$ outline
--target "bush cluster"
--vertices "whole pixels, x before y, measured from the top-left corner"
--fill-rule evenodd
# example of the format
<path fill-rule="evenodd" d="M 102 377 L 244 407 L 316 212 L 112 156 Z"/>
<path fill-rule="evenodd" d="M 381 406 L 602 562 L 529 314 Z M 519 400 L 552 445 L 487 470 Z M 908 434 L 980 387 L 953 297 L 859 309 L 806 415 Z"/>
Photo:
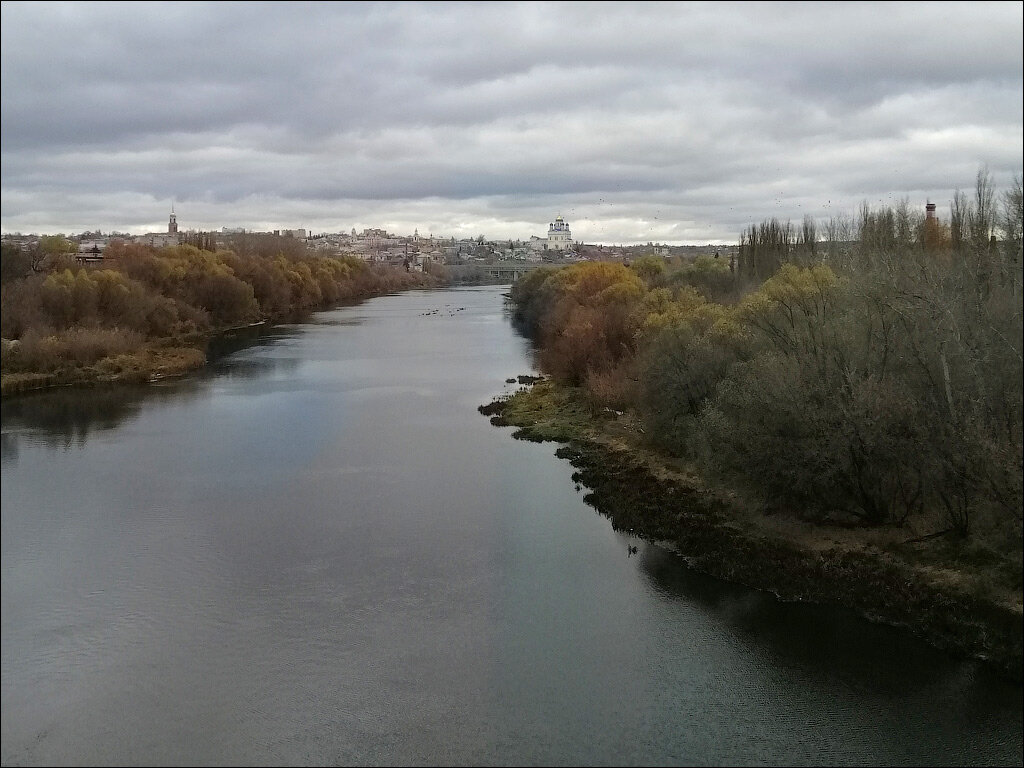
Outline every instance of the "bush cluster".
<path fill-rule="evenodd" d="M 973 200 L 958 192 L 950 224 L 914 214 L 906 203 L 876 211 L 864 206 L 856 220 L 830 220 L 823 239 L 810 221 L 797 230 L 773 220 L 742 233 L 737 265 L 698 262 L 673 270 L 657 259 L 641 259 L 632 264 L 590 263 L 534 271 L 514 286 L 511 296 L 517 321 L 538 344 L 541 366 L 557 381 L 584 388 L 594 407 L 633 410 L 658 448 L 696 462 L 708 474 L 758 497 L 766 511 L 793 511 L 808 519 L 840 519 L 874 525 L 941 519 L 950 530 L 965 536 L 981 525 L 1019 548 L 1022 512 L 1022 438 L 1021 179 L 997 200 L 987 174 L 980 172 Z"/>
<path fill-rule="evenodd" d="M 91 365 L 104 358 L 139 350 L 148 341 L 195 337 L 212 331 L 433 282 L 432 276 L 386 268 L 376 268 L 355 257 L 308 256 L 298 240 L 277 248 L 274 241 L 245 240 L 237 250 L 205 250 L 190 244 L 160 249 L 115 241 L 106 250 L 102 267 L 72 264 L 58 246 L 50 244 L 37 254 L 27 254 L 5 243 L 2 254 L 3 274 L 0 331 L 4 340 L 2 363 L 3 373 L 42 373 Z"/>

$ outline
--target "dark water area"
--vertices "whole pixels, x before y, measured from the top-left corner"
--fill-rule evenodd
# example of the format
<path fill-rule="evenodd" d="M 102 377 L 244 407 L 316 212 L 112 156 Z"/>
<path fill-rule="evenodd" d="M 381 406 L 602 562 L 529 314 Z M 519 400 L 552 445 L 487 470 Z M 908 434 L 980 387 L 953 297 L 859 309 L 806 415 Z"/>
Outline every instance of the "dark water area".
<path fill-rule="evenodd" d="M 612 530 L 610 522 L 584 503 L 554 445 L 516 441 L 477 412 L 477 406 L 512 388 L 504 379 L 534 371 L 529 344 L 512 330 L 499 286 L 391 295 L 315 315 L 300 324 L 246 330 L 220 342 L 211 365 L 198 375 L 141 387 L 52 391 L 2 401 L 2 748 L 2 765 L 318 765 L 443 764 L 532 765 L 1022 765 L 1022 689 L 973 662 L 952 659 L 899 629 L 871 624 L 836 609 L 778 602 L 775 597 L 694 574 L 672 553 Z"/>

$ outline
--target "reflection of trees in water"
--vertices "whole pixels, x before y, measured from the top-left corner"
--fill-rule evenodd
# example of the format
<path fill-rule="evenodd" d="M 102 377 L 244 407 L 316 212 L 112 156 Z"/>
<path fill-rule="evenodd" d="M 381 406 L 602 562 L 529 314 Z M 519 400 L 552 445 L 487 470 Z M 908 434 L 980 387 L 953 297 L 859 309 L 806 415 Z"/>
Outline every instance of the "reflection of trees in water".
<path fill-rule="evenodd" d="M 83 388 L 65 388 L 7 398 L 0 405 L 0 418 L 5 428 L 16 427 L 31 430 L 33 442 L 42 442 L 46 447 L 54 449 L 84 445 L 88 437 L 95 432 L 113 429 L 136 417 L 142 402 L 145 398 L 167 401 L 186 399 L 194 395 L 201 385 L 194 381 L 178 381 L 170 385 L 118 385 Z M 16 458 L 19 431 L 4 431 L 3 459 Z"/>
<path fill-rule="evenodd" d="M 959 669 L 967 674 L 954 675 L 956 662 L 946 654 L 930 646 L 904 628 L 874 623 L 838 606 L 779 601 L 772 594 L 714 578 L 688 567 L 683 559 L 660 547 L 641 545 L 636 561 L 651 585 L 665 599 L 699 605 L 709 615 L 724 625 L 730 635 L 750 648 L 769 657 L 772 666 L 819 678 L 821 683 L 850 685 L 870 694 L 904 695 L 936 688 L 959 698 L 964 710 L 974 713 L 994 712 L 1016 700 L 1019 712 L 1019 688 L 1003 681 L 977 663 L 964 662 Z M 1004 691 L 1006 696 L 992 696 L 994 691 Z"/>
<path fill-rule="evenodd" d="M 215 368 L 159 384 L 98 386 L 81 388 L 62 388 L 4 398 L 0 407 L 0 419 L 5 427 L 1 449 L 3 462 L 17 461 L 19 436 L 18 428 L 32 431 L 32 440 L 52 449 L 63 449 L 83 445 L 91 434 L 116 428 L 136 417 L 144 400 L 167 402 L 188 399 L 205 390 L 212 376 L 233 378 L 256 379 L 275 371 L 295 369 L 300 362 L 291 358 L 258 357 L 229 360 L 224 358 L 255 345 L 270 345 L 296 336 L 295 329 L 261 327 L 238 330 L 212 339 L 207 352 L 209 360 L 217 362 Z"/>
<path fill-rule="evenodd" d="M 800 602 L 781 602 L 772 593 L 716 579 L 687 566 L 684 560 L 660 548 L 645 545 L 634 559 L 655 590 L 669 601 L 699 606 L 713 622 L 722 624 L 722 630 L 761 657 L 766 655 L 772 666 L 788 669 L 793 675 L 810 676 L 817 685 L 849 684 L 886 695 L 922 691 L 943 681 L 955 667 L 951 656 L 933 647 L 906 628 L 873 623 L 849 608 Z M 578 485 L 599 488 L 584 495 L 584 501 L 611 521 L 613 529 L 624 535 L 641 521 L 648 521 L 653 530 L 671 531 L 673 523 L 668 517 L 679 500 L 659 495 L 645 473 L 617 467 L 613 481 L 585 456 L 561 449 L 555 454 L 570 459 L 577 470 L 573 475 Z M 968 662 L 965 667 L 978 668 L 970 677 L 995 681 L 995 673 Z M 699 498 L 685 501 L 697 505 Z"/>
<path fill-rule="evenodd" d="M 17 463 L 19 451 L 18 450 L 18 440 L 16 435 L 8 432 L 2 432 L 0 435 L 0 463 Z"/>
<path fill-rule="evenodd" d="M 240 329 L 212 338 L 207 345 L 208 375 L 244 379 L 255 379 L 276 371 L 290 371 L 298 368 L 299 360 L 291 358 L 256 357 L 230 359 L 232 355 L 254 346 L 267 347 L 273 346 L 298 336 L 300 332 L 295 328 L 268 326 L 256 326 Z"/>
<path fill-rule="evenodd" d="M 318 318 L 313 318 L 309 321 L 319 327 L 355 327 L 362 326 L 366 321 L 365 316 L 348 316 L 348 317 L 324 319 Z"/>
<path fill-rule="evenodd" d="M 274 372 L 296 370 L 299 365 L 299 361 L 291 358 L 282 359 L 264 358 L 255 359 L 221 360 L 216 366 L 216 370 L 209 375 L 220 378 L 237 379 L 258 379 Z"/>
<path fill-rule="evenodd" d="M 256 344 L 271 344 L 296 335 L 295 331 L 291 329 L 264 325 L 259 325 L 238 329 L 213 336 L 206 344 L 207 359 L 211 362 L 215 362 L 227 356 L 250 347 Z"/>

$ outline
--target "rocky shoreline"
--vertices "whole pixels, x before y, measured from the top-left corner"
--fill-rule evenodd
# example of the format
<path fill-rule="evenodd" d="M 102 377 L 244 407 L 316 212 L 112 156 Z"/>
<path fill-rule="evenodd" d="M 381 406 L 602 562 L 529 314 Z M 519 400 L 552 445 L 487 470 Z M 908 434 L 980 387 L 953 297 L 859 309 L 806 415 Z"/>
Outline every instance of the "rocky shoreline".
<path fill-rule="evenodd" d="M 1022 682 L 1022 615 L 1020 607 L 926 577 L 926 570 L 895 553 L 868 546 L 815 547 L 750 526 L 735 515 L 727 495 L 707 490 L 681 476 L 653 469 L 649 456 L 639 457 L 626 440 L 608 439 L 608 430 L 570 394 L 546 382 L 478 408 L 497 426 L 515 426 L 514 438 L 559 443 L 556 455 L 569 460 L 576 470 L 572 478 L 589 491 L 584 499 L 612 522 L 613 527 L 674 548 L 693 568 L 715 577 L 773 593 L 781 600 L 840 605 L 870 620 L 904 627 L 934 646 L 958 656 L 982 660 L 1004 676 Z"/>

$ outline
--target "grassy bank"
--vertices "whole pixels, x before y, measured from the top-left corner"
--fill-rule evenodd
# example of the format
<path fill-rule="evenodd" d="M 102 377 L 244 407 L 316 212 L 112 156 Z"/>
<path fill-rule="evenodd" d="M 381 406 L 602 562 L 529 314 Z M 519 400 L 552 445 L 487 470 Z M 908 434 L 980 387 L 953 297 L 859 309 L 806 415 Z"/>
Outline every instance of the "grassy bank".
<path fill-rule="evenodd" d="M 7 373 L 0 375 L 0 394 L 7 396 L 47 388 L 63 386 L 83 386 L 114 383 L 143 383 L 181 375 L 197 370 L 206 364 L 206 356 L 203 349 L 193 346 L 169 346 L 165 344 L 148 344 L 140 349 L 102 358 L 90 365 L 67 365 L 46 373 Z"/>
<path fill-rule="evenodd" d="M 64 253 L 40 259 L 7 243 L 3 247 L 0 316 L 0 377 L 3 396 L 45 387 L 123 382 L 138 383 L 188 372 L 204 365 L 208 340 L 232 329 L 304 315 L 313 311 L 410 288 L 435 287 L 440 280 L 433 275 L 371 265 L 352 256 L 330 257 L 307 253 L 301 241 L 272 236 L 237 241 L 235 249 L 204 250 L 191 245 L 160 248 L 114 242 L 104 254 L 103 265 L 74 265 Z"/>
<path fill-rule="evenodd" d="M 717 577 L 775 593 L 781 599 L 842 605 L 872 620 L 904 626 L 932 644 L 956 655 L 981 659 L 1012 680 L 1022 681 L 1022 637 L 1021 564 L 951 537 L 919 538 L 904 528 L 812 523 L 781 514 L 765 515 L 735 492 L 705 484 L 691 466 L 651 449 L 642 425 L 623 412 L 591 408 L 582 390 L 543 380 L 507 398 L 479 408 L 497 426 L 515 426 L 514 438 L 563 443 L 556 453 L 575 466 L 574 479 L 589 490 L 585 500 L 610 519 L 614 527 L 675 548 L 693 568 Z"/>

